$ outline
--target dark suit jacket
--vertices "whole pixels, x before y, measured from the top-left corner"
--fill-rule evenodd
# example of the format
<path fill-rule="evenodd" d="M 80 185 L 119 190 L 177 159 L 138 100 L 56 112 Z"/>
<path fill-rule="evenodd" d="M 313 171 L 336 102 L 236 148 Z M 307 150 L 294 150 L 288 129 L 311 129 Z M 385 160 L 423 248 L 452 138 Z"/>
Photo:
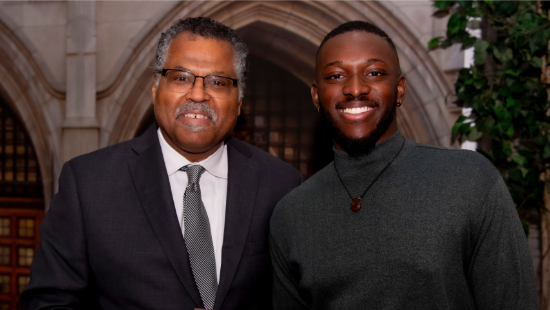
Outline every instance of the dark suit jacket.
<path fill-rule="evenodd" d="M 75 158 L 64 165 L 59 181 L 59 191 L 55 196 L 40 228 L 40 244 L 31 267 L 31 279 L 21 297 L 22 309 L 98 309 L 168 309 L 189 310 L 203 307 L 191 270 L 188 255 L 174 206 L 167 173 L 154 124 L 145 134 L 138 138 Z M 272 270 L 268 247 L 269 220 L 275 205 L 282 197 L 303 181 L 298 171 L 267 153 L 234 138 L 228 138 L 228 185 L 225 226 L 220 280 L 214 309 L 267 309 L 271 308 Z"/>

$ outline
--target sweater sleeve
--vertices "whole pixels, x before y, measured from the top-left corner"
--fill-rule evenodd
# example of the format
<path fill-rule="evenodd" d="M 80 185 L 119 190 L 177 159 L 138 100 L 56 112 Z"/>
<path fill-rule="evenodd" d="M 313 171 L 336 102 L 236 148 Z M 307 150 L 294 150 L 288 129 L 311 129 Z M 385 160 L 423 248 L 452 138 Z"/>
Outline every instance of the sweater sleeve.
<path fill-rule="evenodd" d="M 288 261 L 284 252 L 279 245 L 276 231 L 279 231 L 282 227 L 276 224 L 278 222 L 272 218 L 269 244 L 274 273 L 273 280 L 273 310 L 297 310 L 308 309 L 306 303 L 300 295 L 297 281 L 293 275 Z M 276 229 L 273 229 L 275 225 Z"/>
<path fill-rule="evenodd" d="M 527 243 L 527 239 L 523 230 L 514 204 L 502 177 L 498 176 L 486 196 L 483 204 L 478 210 L 471 222 L 470 245 L 471 254 L 468 273 L 468 277 L 477 309 L 539 309 L 538 304 L 532 260 Z"/>

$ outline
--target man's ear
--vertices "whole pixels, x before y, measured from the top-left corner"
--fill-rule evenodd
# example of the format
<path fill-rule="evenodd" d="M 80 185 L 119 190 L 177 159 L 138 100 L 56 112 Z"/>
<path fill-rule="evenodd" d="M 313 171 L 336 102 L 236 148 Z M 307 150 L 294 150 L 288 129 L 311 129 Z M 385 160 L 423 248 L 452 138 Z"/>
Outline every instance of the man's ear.
<path fill-rule="evenodd" d="M 313 81 L 311 88 L 311 93 L 312 99 L 314 104 L 317 109 L 319 108 L 319 97 L 317 83 L 316 81 Z"/>
<path fill-rule="evenodd" d="M 242 99 L 240 99 L 238 103 L 238 115 L 237 113 L 238 117 L 241 113 Z"/>
<path fill-rule="evenodd" d="M 156 93 L 156 83 L 154 82 L 152 86 L 152 90 L 151 88 L 152 94 L 152 100 L 153 104 L 155 103 Z"/>
<path fill-rule="evenodd" d="M 399 80 L 397 87 L 397 100 L 401 102 L 404 100 L 407 86 L 406 78 L 402 75 L 400 75 Z"/>

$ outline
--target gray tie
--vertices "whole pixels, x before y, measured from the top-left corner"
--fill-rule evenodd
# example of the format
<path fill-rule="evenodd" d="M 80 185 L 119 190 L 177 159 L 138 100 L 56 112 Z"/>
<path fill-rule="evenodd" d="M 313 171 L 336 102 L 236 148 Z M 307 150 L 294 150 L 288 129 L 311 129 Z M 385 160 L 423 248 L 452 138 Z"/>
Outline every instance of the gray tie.
<path fill-rule="evenodd" d="M 188 177 L 188 184 L 184 196 L 184 207 L 183 211 L 184 225 L 184 236 L 185 242 L 189 255 L 191 267 L 195 281 L 200 293 L 205 309 L 213 309 L 218 284 L 217 281 L 216 264 L 209 220 L 201 198 L 201 193 L 199 183 L 201 175 L 205 172 L 205 168 L 199 165 L 187 165 L 179 169 L 186 172 Z"/>

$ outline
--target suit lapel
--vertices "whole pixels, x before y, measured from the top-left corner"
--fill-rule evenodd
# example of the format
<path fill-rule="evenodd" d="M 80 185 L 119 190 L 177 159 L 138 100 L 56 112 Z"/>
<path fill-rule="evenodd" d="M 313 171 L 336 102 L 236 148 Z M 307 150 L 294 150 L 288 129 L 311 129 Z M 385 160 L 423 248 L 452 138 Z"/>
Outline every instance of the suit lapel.
<path fill-rule="evenodd" d="M 228 183 L 224 238 L 222 250 L 222 260 L 220 278 L 214 309 L 220 308 L 232 282 L 243 253 L 246 242 L 254 208 L 259 176 L 259 168 L 257 163 L 249 158 L 251 153 L 242 143 L 234 138 L 229 138 L 228 143 Z"/>
<path fill-rule="evenodd" d="M 202 307 L 202 301 L 193 277 L 185 244 L 175 210 L 166 169 L 155 126 L 154 124 L 144 135 L 134 141 L 133 149 L 137 154 L 137 159 L 129 163 L 131 174 L 145 212 L 164 251 L 180 280 L 197 307 Z"/>

